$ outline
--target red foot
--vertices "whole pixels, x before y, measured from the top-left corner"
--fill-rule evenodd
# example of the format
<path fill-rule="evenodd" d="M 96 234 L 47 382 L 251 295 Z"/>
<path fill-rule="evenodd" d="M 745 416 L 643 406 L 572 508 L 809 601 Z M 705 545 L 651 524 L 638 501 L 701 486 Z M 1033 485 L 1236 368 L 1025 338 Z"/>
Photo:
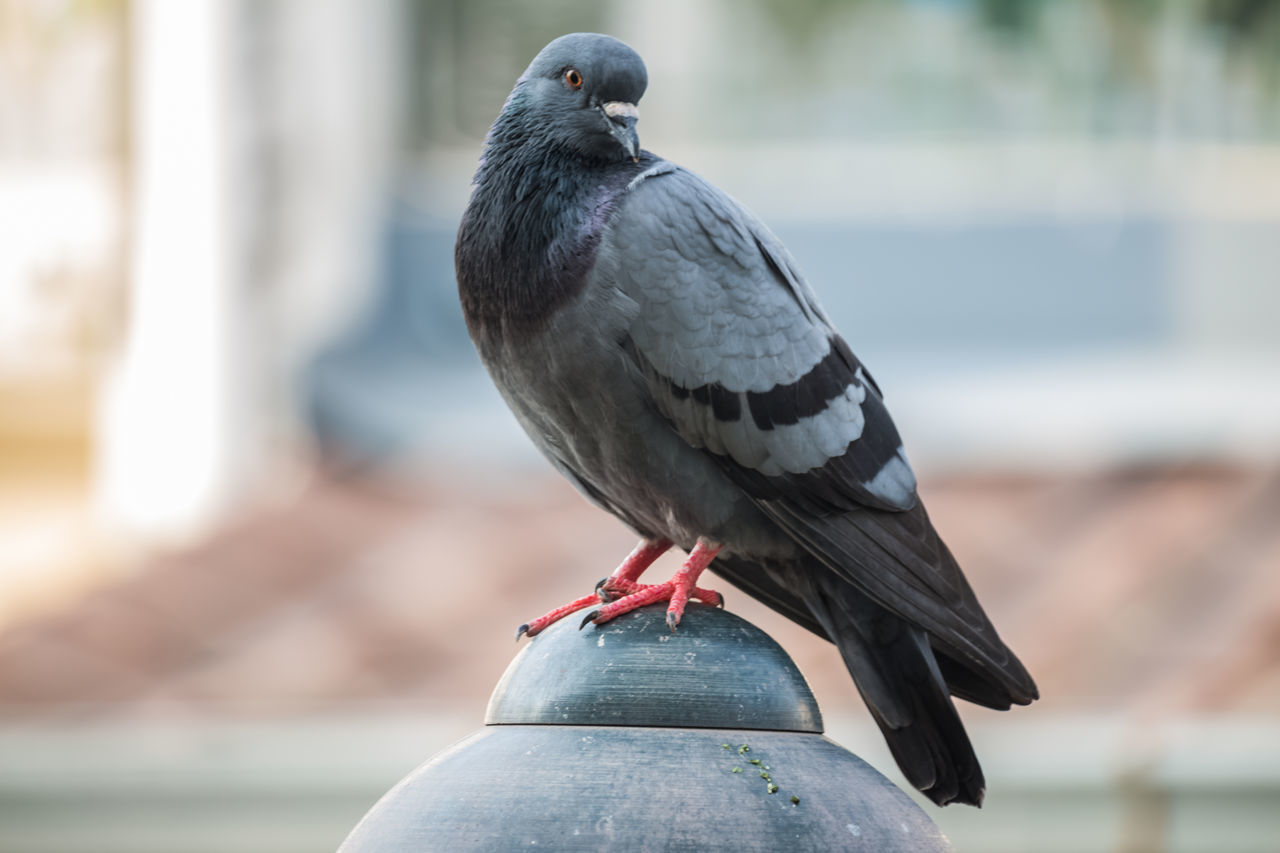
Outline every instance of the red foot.
<path fill-rule="evenodd" d="M 673 630 L 679 622 L 690 596 L 712 606 L 723 606 L 724 598 L 717 592 L 696 587 L 696 579 L 720 550 L 719 546 L 713 547 L 699 541 L 675 576 L 667 583 L 652 585 L 638 583 L 637 579 L 658 557 L 671 547 L 670 541 L 661 540 L 656 542 L 642 541 L 610 577 L 598 584 L 596 593 L 573 601 L 519 627 L 516 633 L 516 640 L 525 635 L 532 637 L 565 616 L 589 606 L 608 602 L 589 614 L 583 625 L 588 621 L 602 623 L 626 612 L 656 601 L 670 600 L 667 621 Z"/>
<path fill-rule="evenodd" d="M 565 616 L 594 604 L 599 604 L 600 600 L 597 594 L 593 594 L 575 600 L 567 604 L 557 608 L 542 616 L 518 627 L 515 637 L 517 641 L 524 635 L 535 636 L 547 627 Z"/>
<path fill-rule="evenodd" d="M 599 604 L 601 600 L 601 595 L 607 595 L 614 590 L 610 585 L 615 582 L 621 584 L 635 586 L 636 579 L 656 560 L 671 547 L 672 543 L 666 540 L 649 541 L 643 539 L 615 571 L 612 575 L 597 585 L 597 593 L 577 599 L 519 627 L 516 633 L 516 640 L 525 635 L 535 636 L 547 627 L 567 615 L 592 605 Z"/>
<path fill-rule="evenodd" d="M 598 601 L 607 604 L 618 600 L 626 596 L 648 590 L 660 585 L 643 584 L 634 582 L 621 583 L 610 578 L 597 589 Z M 719 592 L 695 586 L 691 591 L 689 597 L 700 601 L 711 606 L 724 607 L 724 598 Z"/>
<path fill-rule="evenodd" d="M 643 606 L 662 600 L 669 601 L 666 622 L 673 631 L 679 623 L 688 600 L 692 594 L 705 603 L 723 605 L 723 596 L 713 591 L 700 589 L 695 586 L 697 578 L 721 550 L 721 546 L 711 546 L 699 540 L 682 566 L 671 580 L 661 584 L 651 585 L 636 585 L 637 591 L 605 605 L 587 615 L 580 627 L 584 627 L 589 622 L 600 624 Z"/>

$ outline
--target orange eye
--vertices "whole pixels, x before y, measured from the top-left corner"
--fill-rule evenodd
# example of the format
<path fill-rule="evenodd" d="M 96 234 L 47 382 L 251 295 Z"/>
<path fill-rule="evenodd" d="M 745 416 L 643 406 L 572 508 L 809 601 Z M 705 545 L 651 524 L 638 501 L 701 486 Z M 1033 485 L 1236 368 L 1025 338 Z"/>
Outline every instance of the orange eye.
<path fill-rule="evenodd" d="M 580 89 L 583 83 L 583 78 L 577 69 L 570 68 L 564 72 L 564 80 L 568 87 L 575 90 Z"/>

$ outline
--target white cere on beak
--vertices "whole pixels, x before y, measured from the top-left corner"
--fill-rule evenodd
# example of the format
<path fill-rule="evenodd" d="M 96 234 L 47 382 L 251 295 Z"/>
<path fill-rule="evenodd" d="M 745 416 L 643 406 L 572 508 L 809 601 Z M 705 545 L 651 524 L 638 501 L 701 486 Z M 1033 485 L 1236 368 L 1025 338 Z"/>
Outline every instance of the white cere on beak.
<path fill-rule="evenodd" d="M 615 118 L 619 117 L 626 118 L 638 119 L 638 108 L 632 103 L 616 101 L 603 103 L 603 108 L 606 115 L 611 118 Z"/>

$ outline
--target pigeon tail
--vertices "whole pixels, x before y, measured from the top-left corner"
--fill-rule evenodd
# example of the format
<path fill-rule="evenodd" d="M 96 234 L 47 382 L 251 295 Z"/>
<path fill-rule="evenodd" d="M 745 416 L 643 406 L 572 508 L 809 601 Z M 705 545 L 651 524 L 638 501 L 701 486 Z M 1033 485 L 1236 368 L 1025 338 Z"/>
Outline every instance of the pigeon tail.
<path fill-rule="evenodd" d="M 951 690 L 938 665 L 926 633 L 884 609 L 851 586 L 836 582 L 823 588 L 813 611 L 834 638 L 858 689 L 887 742 L 893 756 L 907 780 L 939 806 L 954 802 L 981 806 L 986 783 L 977 757 L 950 696 Z"/>
<path fill-rule="evenodd" d="M 897 728 L 890 725 L 870 706 L 895 760 L 910 783 L 941 807 L 954 802 L 980 807 L 984 797 L 985 779 L 976 755 L 952 700 L 948 694 L 927 642 L 919 630 L 907 627 L 904 622 L 905 632 L 913 636 L 905 642 L 891 646 L 880 655 L 884 666 L 898 669 L 907 695 L 899 698 L 910 708 L 911 720 Z"/>

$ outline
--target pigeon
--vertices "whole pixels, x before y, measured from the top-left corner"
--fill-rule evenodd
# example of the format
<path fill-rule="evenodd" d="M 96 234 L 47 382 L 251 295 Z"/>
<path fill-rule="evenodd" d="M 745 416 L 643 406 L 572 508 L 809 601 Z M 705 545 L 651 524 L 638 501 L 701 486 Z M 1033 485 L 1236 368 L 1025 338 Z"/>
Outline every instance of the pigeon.
<path fill-rule="evenodd" d="M 1035 682 L 992 625 L 920 501 L 912 469 L 878 384 L 832 325 L 788 250 L 751 212 L 703 178 L 639 147 L 637 106 L 647 87 L 647 69 L 635 50 L 607 35 L 576 33 L 548 43 L 520 76 L 486 138 L 454 249 L 459 297 L 469 332 L 500 393 L 536 446 L 582 494 L 639 534 L 640 544 L 594 592 L 519 627 L 516 639 L 590 606 L 582 625 L 598 624 L 645 605 L 667 601 L 667 622 L 674 630 L 690 600 L 722 606 L 720 593 L 696 586 L 701 572 L 714 563 L 716 575 L 835 645 L 906 779 L 936 803 L 981 804 L 986 781 L 951 697 L 1002 710 L 1038 699 Z M 665 583 L 641 584 L 640 573 L 672 546 L 688 554 L 680 569 Z"/>

